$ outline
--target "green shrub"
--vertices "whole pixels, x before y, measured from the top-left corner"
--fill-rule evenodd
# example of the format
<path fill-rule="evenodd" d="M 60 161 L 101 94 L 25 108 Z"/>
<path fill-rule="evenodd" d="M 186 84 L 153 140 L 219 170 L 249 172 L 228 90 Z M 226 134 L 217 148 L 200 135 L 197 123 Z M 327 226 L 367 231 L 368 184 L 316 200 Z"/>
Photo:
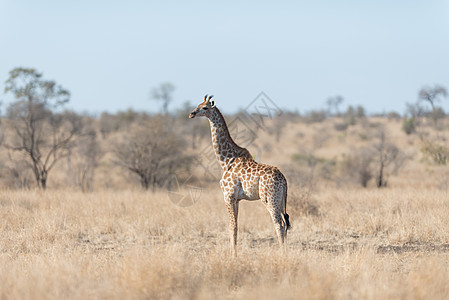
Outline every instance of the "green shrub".
<path fill-rule="evenodd" d="M 445 145 L 438 144 L 437 142 L 426 141 L 422 143 L 421 151 L 423 154 L 425 159 L 429 160 L 438 165 L 446 165 L 449 159 L 449 148 Z"/>
<path fill-rule="evenodd" d="M 411 118 L 406 118 L 403 122 L 402 128 L 404 132 L 408 135 L 409 135 L 415 132 L 416 130 L 415 124 L 415 120 L 412 116 Z"/>

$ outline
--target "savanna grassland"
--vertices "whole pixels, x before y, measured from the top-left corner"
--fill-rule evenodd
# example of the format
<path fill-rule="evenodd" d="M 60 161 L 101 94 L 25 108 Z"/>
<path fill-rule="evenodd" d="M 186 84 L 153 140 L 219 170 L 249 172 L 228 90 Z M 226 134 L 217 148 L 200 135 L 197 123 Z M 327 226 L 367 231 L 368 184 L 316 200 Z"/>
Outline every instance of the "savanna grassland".
<path fill-rule="evenodd" d="M 175 205 L 165 189 L 143 190 L 127 171 L 112 164 L 112 154 L 106 151 L 95 170 L 95 183 L 90 191 L 83 192 L 75 185 L 70 185 L 65 159 L 52 173 L 45 191 L 32 186 L 13 189 L 5 183 L 0 192 L 0 299 L 263 299 L 449 299 L 449 173 L 446 165 L 434 163 L 431 149 L 423 150 L 427 142 L 446 146 L 446 131 L 422 123 L 420 131 L 407 135 L 402 129 L 403 120 L 371 117 L 346 125 L 340 117 L 315 122 L 290 120 L 284 124 L 278 137 L 274 129 L 282 124 L 275 120 L 267 123 L 267 128 L 257 132 L 257 138 L 248 148 L 260 161 L 279 166 L 289 180 L 288 212 L 293 226 L 288 235 L 288 252 L 285 256 L 277 245 L 273 226 L 267 211 L 260 202 L 240 202 L 238 258 L 229 256 L 228 219 L 218 181 L 206 178 L 195 161 L 189 168 L 198 177 L 192 184 L 200 190 L 194 202 L 186 206 Z M 192 146 L 187 146 L 191 155 L 210 144 L 206 120 L 192 120 L 206 126 Z M 387 157 L 394 157 L 393 162 L 386 162 L 382 187 L 377 188 L 380 149 L 391 149 Z M 123 132 L 116 132 L 99 141 L 104 149 Z M 177 191 L 189 196 L 189 184 Z"/>

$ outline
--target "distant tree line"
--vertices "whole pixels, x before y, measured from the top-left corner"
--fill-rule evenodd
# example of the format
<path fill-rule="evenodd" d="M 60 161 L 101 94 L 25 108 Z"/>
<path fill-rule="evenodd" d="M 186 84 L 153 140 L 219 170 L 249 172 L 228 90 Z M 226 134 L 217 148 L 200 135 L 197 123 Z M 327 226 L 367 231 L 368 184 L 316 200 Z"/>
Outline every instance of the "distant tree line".
<path fill-rule="evenodd" d="M 170 114 L 169 107 L 173 100 L 174 85 L 166 82 L 151 90 L 150 98 L 161 103 L 161 114 L 152 114 L 130 110 L 118 112 L 114 114 L 105 112 L 98 117 L 76 113 L 65 108 L 71 97 L 69 90 L 52 80 L 45 79 L 41 73 L 31 68 L 16 68 L 11 70 L 5 85 L 5 92 L 13 96 L 15 100 L 7 106 L 1 124 L 1 150 L 4 160 L 0 167 L 1 175 L 14 187 L 27 188 L 35 186 L 46 190 L 49 178 L 55 168 L 66 168 L 71 183 L 84 191 L 93 190 L 96 169 L 106 161 L 119 169 L 123 176 L 136 179 L 144 189 L 156 190 L 167 185 L 174 174 L 191 171 L 195 156 L 200 149 L 196 148 L 211 137 L 207 122 L 189 122 L 186 117 L 192 105 L 188 102 Z M 369 181 L 374 179 L 378 188 L 387 186 L 389 174 L 396 172 L 407 158 L 388 136 L 383 128 L 376 128 L 376 134 L 370 133 L 366 110 L 361 106 L 348 106 L 343 109 L 344 97 L 337 95 L 328 98 L 325 102 L 326 108 L 304 113 L 286 111 L 279 117 L 274 118 L 266 130 L 279 143 L 288 122 L 318 123 L 332 117 L 334 129 L 343 133 L 356 124 L 362 124 L 372 141 L 370 145 L 348 153 L 340 166 L 362 186 L 367 186 Z M 414 104 L 407 103 L 404 116 L 392 111 L 380 116 L 403 121 L 404 134 L 417 134 L 421 142 L 421 152 L 428 161 L 440 165 L 446 164 L 449 160 L 449 148 L 441 137 L 429 135 L 426 131 L 427 126 L 443 131 L 446 114 L 440 105 L 448 96 L 446 88 L 439 85 L 422 87 Z M 335 162 L 318 159 L 314 153 L 326 141 L 326 134 L 321 133 L 312 146 L 304 146 L 300 153 L 292 159 L 297 163 L 304 164 L 310 171 L 305 173 L 315 177 L 318 171 L 327 179 L 336 167 Z"/>
<path fill-rule="evenodd" d="M 7 108 L 2 127 L 3 138 L 2 145 L 6 152 L 9 160 L 6 168 L 10 177 L 15 179 L 15 186 L 30 187 L 31 183 L 26 176 L 28 170 L 32 172 L 36 186 L 46 190 L 49 176 L 59 162 L 66 160 L 68 170 L 72 175 L 72 181 L 84 191 L 90 191 L 93 186 L 94 171 L 105 152 L 113 153 L 113 162 L 140 178 L 142 187 L 155 189 L 163 185 L 166 178 L 180 169 L 188 167 L 187 155 L 183 153 L 184 139 L 179 132 L 174 130 L 172 117 L 168 115 L 168 107 L 174 87 L 166 82 L 153 91 L 153 97 L 163 102 L 163 112 L 169 120 L 157 116 L 153 117 L 147 114 L 130 111 L 114 114 L 103 113 L 98 120 L 66 110 L 63 106 L 70 101 L 70 92 L 55 81 L 44 79 L 42 74 L 31 68 L 15 68 L 10 73 L 5 85 L 5 92 L 13 95 L 15 100 Z M 122 140 L 116 140 L 106 149 L 101 149 L 98 134 L 105 140 L 111 132 L 125 129 L 129 132 Z"/>

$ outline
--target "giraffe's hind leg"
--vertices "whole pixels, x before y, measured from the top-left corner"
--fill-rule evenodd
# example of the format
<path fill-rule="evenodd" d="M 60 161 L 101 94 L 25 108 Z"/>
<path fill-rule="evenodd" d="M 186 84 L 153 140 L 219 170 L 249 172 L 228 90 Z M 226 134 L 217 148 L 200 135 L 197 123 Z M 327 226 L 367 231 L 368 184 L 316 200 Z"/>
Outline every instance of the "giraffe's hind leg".
<path fill-rule="evenodd" d="M 271 213 L 272 220 L 274 224 L 276 232 L 278 238 L 279 246 L 282 248 L 286 247 L 285 246 L 286 231 L 284 227 L 284 225 L 282 221 L 282 217 L 280 212 L 276 212 L 272 214 Z"/>
<path fill-rule="evenodd" d="M 282 211 L 280 207 L 281 206 L 276 205 L 271 201 L 264 201 L 264 203 L 271 216 L 275 229 L 277 235 L 279 246 L 285 250 L 286 228 L 285 228 L 282 216 Z"/>

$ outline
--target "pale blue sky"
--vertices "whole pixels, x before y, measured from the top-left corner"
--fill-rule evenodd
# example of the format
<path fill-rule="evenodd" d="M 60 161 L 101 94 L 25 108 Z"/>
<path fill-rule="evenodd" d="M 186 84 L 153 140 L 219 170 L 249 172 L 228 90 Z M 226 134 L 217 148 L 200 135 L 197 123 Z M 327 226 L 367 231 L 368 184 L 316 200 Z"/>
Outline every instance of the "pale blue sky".
<path fill-rule="evenodd" d="M 282 108 L 297 109 L 301 112 L 324 107 L 328 96 L 341 95 L 345 98 L 345 104 L 361 104 L 371 112 L 395 110 L 403 113 L 406 102 L 415 102 L 418 90 L 424 85 L 441 84 L 449 88 L 449 1 L 221 1 L 88 1 L 0 0 L 0 87 L 2 91 L 9 71 L 16 66 L 33 67 L 44 73 L 45 78 L 54 79 L 72 92 L 70 107 L 80 111 L 97 112 L 123 110 L 129 108 L 157 111 L 161 105 L 149 100 L 150 89 L 167 80 L 177 86 L 172 111 L 188 99 L 196 105 L 206 93 L 216 95 L 217 106 L 227 113 L 243 107 L 263 91 Z M 449 98 L 443 107 L 449 112 Z M 7 102 L 9 98 L 2 94 L 0 98 Z"/>

